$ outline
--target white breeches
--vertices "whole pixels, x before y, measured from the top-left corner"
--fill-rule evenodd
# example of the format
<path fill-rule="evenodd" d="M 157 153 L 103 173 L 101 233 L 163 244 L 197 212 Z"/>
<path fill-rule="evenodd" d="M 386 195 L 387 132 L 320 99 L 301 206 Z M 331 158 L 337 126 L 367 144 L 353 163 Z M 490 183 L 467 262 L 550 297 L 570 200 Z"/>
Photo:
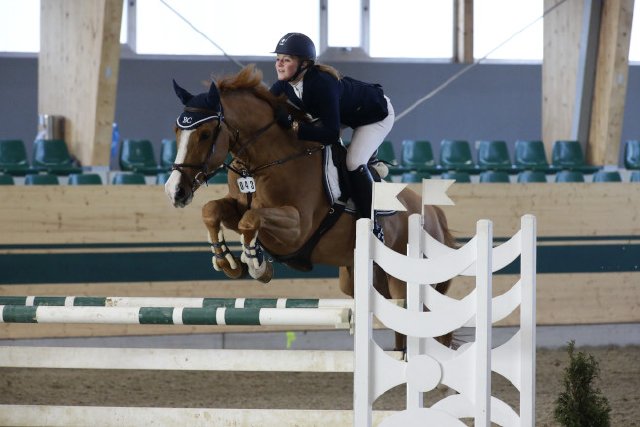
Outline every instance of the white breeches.
<path fill-rule="evenodd" d="M 388 113 L 387 117 L 381 121 L 355 128 L 348 148 L 346 160 L 347 169 L 350 171 L 357 169 L 361 164 L 366 164 L 374 152 L 382 143 L 392 128 L 395 117 L 394 110 L 389 98 L 385 96 L 387 101 Z"/>

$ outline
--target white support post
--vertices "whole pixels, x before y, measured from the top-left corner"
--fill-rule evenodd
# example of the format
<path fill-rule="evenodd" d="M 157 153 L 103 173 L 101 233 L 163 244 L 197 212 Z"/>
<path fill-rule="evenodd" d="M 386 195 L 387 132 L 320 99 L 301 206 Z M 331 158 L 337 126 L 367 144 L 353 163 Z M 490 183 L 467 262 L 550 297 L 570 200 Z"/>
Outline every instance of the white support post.
<path fill-rule="evenodd" d="M 421 245 L 422 239 L 422 216 L 418 214 L 414 214 L 409 217 L 409 231 L 407 250 L 407 255 L 411 258 L 422 258 L 423 249 Z M 410 311 L 417 311 L 422 312 L 424 307 L 421 289 L 423 284 L 407 282 L 406 287 L 406 309 Z M 407 409 L 418 409 L 423 407 L 423 393 L 417 390 L 409 384 L 407 384 L 406 397 L 406 405 Z M 420 353 L 420 344 L 421 338 L 413 336 L 407 336 L 407 362 Z"/>
<path fill-rule="evenodd" d="M 536 218 L 532 215 L 524 215 L 521 219 L 521 242 L 522 246 L 521 257 L 521 301 L 520 310 L 521 360 L 520 415 L 521 427 L 535 427 L 535 374 L 536 352 L 536 270 L 537 266 L 536 255 Z"/>
<path fill-rule="evenodd" d="M 476 296 L 477 297 L 476 330 L 475 344 L 476 348 L 475 381 L 475 399 L 474 403 L 475 411 L 475 427 L 489 427 L 491 416 L 490 408 L 491 388 L 491 361 L 492 297 L 492 223 L 487 220 L 479 220 L 477 224 Z"/>
<path fill-rule="evenodd" d="M 371 220 L 362 218 L 356 222 L 356 247 L 354 255 L 355 305 L 354 369 L 354 427 L 370 427 L 372 423 L 373 384 L 369 380 L 372 374 L 372 358 L 369 350 L 372 338 L 373 314 L 371 310 L 371 293 L 373 273 L 373 264 L 371 254 Z"/>

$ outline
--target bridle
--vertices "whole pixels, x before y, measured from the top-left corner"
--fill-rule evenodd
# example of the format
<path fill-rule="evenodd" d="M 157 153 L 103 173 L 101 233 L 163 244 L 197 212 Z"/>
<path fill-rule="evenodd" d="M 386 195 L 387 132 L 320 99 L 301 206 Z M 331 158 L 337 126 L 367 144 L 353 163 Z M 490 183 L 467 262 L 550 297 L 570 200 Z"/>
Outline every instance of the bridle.
<path fill-rule="evenodd" d="M 212 171 L 209 170 L 209 163 L 214 153 L 215 145 L 223 124 L 226 126 L 233 136 L 229 151 L 237 146 L 239 147 L 235 153 L 236 158 L 247 149 L 250 145 L 256 141 L 277 122 L 275 118 L 271 121 L 257 130 L 246 140 L 242 142 L 240 140 L 240 131 L 230 125 L 225 119 L 221 106 L 220 111 L 189 107 L 185 107 L 184 111 L 210 114 L 209 120 L 201 123 L 200 125 L 210 120 L 218 120 L 217 125 L 212 136 L 212 145 L 205 160 L 201 163 L 173 163 L 171 169 L 184 174 L 183 168 L 197 169 L 198 171 L 191 184 L 193 194 L 202 184 L 207 185 L 208 180 L 223 170 L 228 169 L 243 177 L 251 176 L 256 172 L 269 167 L 282 164 L 299 157 L 310 155 L 316 152 L 324 149 L 324 145 L 317 146 L 312 148 L 307 148 L 299 152 L 277 160 L 259 166 L 252 169 L 244 168 L 240 170 L 232 166 L 233 159 L 228 162 L 223 162 L 219 167 Z"/>
<path fill-rule="evenodd" d="M 193 193 L 198 188 L 209 181 L 208 180 L 226 168 L 242 175 L 244 174 L 231 166 L 231 162 L 224 163 L 211 172 L 209 169 L 209 164 L 214 152 L 215 145 L 221 130 L 223 123 L 233 136 L 232 143 L 228 150 L 230 150 L 239 145 L 239 149 L 235 152 L 237 156 L 246 150 L 250 144 L 254 142 L 276 123 L 275 119 L 259 129 L 250 137 L 244 142 L 240 142 L 240 131 L 232 126 L 225 120 L 222 108 L 222 105 L 219 111 L 190 107 L 185 107 L 185 111 L 190 112 L 203 113 L 211 115 L 207 121 L 213 120 L 217 120 L 217 125 L 211 138 L 212 145 L 205 160 L 201 163 L 172 163 L 171 171 L 176 170 L 181 173 L 184 173 L 183 168 L 189 168 L 198 170 L 191 184 Z M 199 126 L 204 123 L 203 121 Z"/>

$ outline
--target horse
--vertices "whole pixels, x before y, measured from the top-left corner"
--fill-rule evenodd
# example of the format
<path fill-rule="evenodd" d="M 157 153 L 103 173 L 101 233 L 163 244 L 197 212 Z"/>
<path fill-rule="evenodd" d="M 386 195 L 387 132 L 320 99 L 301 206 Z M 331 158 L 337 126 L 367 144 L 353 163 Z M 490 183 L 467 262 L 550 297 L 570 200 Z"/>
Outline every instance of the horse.
<path fill-rule="evenodd" d="M 165 185 L 165 192 L 175 207 L 185 207 L 190 203 L 196 190 L 222 168 L 228 168 L 228 192 L 223 198 L 207 202 L 202 209 L 202 219 L 207 230 L 213 254 L 212 261 L 214 269 L 233 279 L 244 277 L 246 273 L 266 284 L 273 277 L 273 268 L 263 251 L 292 268 L 307 272 L 315 264 L 320 263 L 339 267 L 339 284 L 341 291 L 350 297 L 354 297 L 353 262 L 356 217 L 346 212 L 335 214 L 336 206 L 330 204 L 322 184 L 323 144 L 298 139 L 293 131 L 279 126 L 276 119 L 277 112 L 285 109 L 302 121 L 306 117 L 288 105 L 284 97 L 275 97 L 262 81 L 262 72 L 251 64 L 234 75 L 225 76 L 211 83 L 209 92 L 193 95 L 174 82 L 174 89 L 185 108 L 176 123 L 175 130 L 178 149 L 172 172 Z M 397 197 L 407 210 L 379 218 L 385 233 L 384 244 L 399 253 L 405 253 L 408 236 L 408 215 L 422 212 L 421 196 L 406 188 Z M 424 206 L 424 229 L 439 241 L 455 248 L 455 239 L 449 229 L 443 211 L 435 206 Z M 386 298 L 405 299 L 406 284 L 378 269 L 374 273 L 374 287 Z M 225 240 L 225 228 L 239 233 L 242 247 L 240 260 L 230 252 Z M 404 337 L 396 337 L 396 348 L 404 348 Z M 444 294 L 450 285 L 446 282 L 436 286 Z M 224 163 L 229 153 L 232 158 L 232 163 Z M 333 217 L 327 227 L 327 217 Z"/>

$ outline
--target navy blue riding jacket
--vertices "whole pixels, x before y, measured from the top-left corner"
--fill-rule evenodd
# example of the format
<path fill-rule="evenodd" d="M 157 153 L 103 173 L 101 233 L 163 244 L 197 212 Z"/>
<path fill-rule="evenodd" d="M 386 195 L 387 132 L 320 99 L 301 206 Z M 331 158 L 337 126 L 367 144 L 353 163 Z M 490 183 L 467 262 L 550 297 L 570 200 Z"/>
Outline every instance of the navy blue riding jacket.
<path fill-rule="evenodd" d="M 330 74 L 312 66 L 303 76 L 303 95 L 301 100 L 297 96 L 292 86 L 287 81 L 278 81 L 271 86 L 271 92 L 275 95 L 285 94 L 291 102 L 313 117 L 320 120 L 314 123 L 299 123 L 298 138 L 305 140 L 315 141 L 325 144 L 336 143 L 339 139 L 341 124 L 354 128 L 383 120 L 388 114 L 387 103 L 380 85 L 362 82 L 346 76 L 339 80 Z"/>

